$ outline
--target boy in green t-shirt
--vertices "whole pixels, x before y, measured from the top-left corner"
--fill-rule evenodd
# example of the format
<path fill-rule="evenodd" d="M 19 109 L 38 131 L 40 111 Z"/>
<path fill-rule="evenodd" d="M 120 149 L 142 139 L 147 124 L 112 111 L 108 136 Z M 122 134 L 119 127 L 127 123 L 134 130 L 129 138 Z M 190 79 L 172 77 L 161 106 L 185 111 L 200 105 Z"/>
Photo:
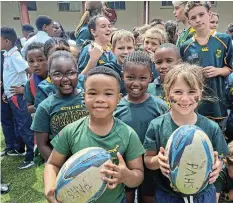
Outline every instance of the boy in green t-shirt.
<path fill-rule="evenodd" d="M 106 164 L 106 168 L 101 170 L 101 173 L 106 175 L 103 179 L 107 184 L 107 189 L 103 194 L 95 203 L 105 203 L 109 202 L 120 203 L 125 201 L 124 192 L 124 186 L 133 187 L 140 185 L 143 179 L 143 167 L 142 154 L 144 153 L 144 149 L 135 131 L 130 127 L 118 119 L 113 117 L 113 112 L 121 98 L 120 89 L 120 79 L 118 74 L 110 68 L 101 66 L 95 68 L 88 72 L 85 82 L 85 94 L 84 92 L 85 104 L 90 114 L 90 115 L 66 126 L 51 142 L 54 148 L 46 164 L 44 176 L 45 194 L 49 202 L 57 202 L 54 195 L 56 178 L 57 174 L 69 155 L 88 147 L 102 147 L 111 153 L 112 157 L 112 163 Z"/>
<path fill-rule="evenodd" d="M 228 144 L 229 152 L 224 160 L 225 164 L 225 165 L 220 173 L 218 178 L 214 184 L 216 188 L 216 191 L 217 203 L 220 202 L 232 202 L 233 200 L 233 141 Z"/>

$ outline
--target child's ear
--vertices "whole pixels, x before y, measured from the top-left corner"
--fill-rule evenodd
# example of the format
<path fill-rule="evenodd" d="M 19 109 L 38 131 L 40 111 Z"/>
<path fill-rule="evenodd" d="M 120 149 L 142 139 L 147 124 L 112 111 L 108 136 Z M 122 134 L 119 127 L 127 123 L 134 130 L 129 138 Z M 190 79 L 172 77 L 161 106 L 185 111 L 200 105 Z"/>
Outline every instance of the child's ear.
<path fill-rule="evenodd" d="M 92 29 L 90 30 L 93 37 L 96 37 L 95 31 L 96 30 Z"/>
<path fill-rule="evenodd" d="M 226 166 L 227 165 L 227 161 L 224 157 L 223 162 Z"/>
<path fill-rule="evenodd" d="M 47 25 L 45 24 L 42 26 L 42 30 L 46 32 L 47 32 Z"/>
<path fill-rule="evenodd" d="M 123 95 L 122 93 L 119 93 L 118 98 L 118 103 L 119 103 Z"/>
<path fill-rule="evenodd" d="M 124 73 L 125 72 L 121 71 L 121 75 L 120 76 L 123 81 L 124 76 L 123 78 Z"/>

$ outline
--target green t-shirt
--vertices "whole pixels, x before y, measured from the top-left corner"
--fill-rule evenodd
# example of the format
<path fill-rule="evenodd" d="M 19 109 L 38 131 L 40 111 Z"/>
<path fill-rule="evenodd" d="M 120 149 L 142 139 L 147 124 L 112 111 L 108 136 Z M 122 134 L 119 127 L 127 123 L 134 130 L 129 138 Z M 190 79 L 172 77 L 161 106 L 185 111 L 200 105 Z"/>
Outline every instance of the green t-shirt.
<path fill-rule="evenodd" d="M 78 95 L 66 97 L 58 98 L 55 94 L 50 96 L 40 103 L 36 111 L 31 128 L 33 131 L 40 132 L 49 133 L 50 140 L 54 138 L 60 131 L 63 128 L 67 125 L 89 114 L 85 107 L 82 93 L 81 90 L 78 94 Z"/>
<path fill-rule="evenodd" d="M 189 39 L 194 35 L 195 31 L 192 27 L 188 27 L 190 28 L 185 29 L 180 35 L 176 43 L 176 45 L 179 49 L 183 43 Z"/>
<path fill-rule="evenodd" d="M 228 194 L 230 190 L 233 190 L 233 178 L 232 178 L 229 176 L 227 166 L 226 168 L 225 164 L 222 170 L 219 175 L 218 179 L 216 180 L 214 184 L 216 188 L 216 192 L 219 193 L 221 193 L 220 198 L 222 200 L 226 200 L 224 201 L 228 200 Z"/>
<path fill-rule="evenodd" d="M 37 89 L 34 105 L 35 109 L 37 108 L 39 104 L 43 101 L 49 96 L 55 94 L 57 90 L 51 81 L 49 77 L 48 78 L 40 82 L 37 88 Z"/>
<path fill-rule="evenodd" d="M 128 125 L 134 129 L 139 137 L 140 141 L 143 143 L 145 138 L 145 134 L 149 125 L 150 122 L 155 118 L 167 112 L 168 108 L 167 104 L 163 101 L 162 100 L 151 95 L 150 95 L 148 99 L 145 101 L 139 104 L 135 104 L 130 102 L 126 99 L 126 97 L 122 98 L 116 109 L 114 113 L 114 116 L 118 118 Z"/>
<path fill-rule="evenodd" d="M 135 131 L 117 118 L 114 118 L 114 124 L 110 132 L 105 136 L 100 136 L 94 133 L 89 129 L 88 124 L 89 117 L 87 116 L 65 127 L 51 142 L 55 150 L 64 155 L 68 156 L 88 147 L 99 147 L 103 148 L 111 153 L 112 159 L 115 164 L 118 164 L 117 152 L 120 152 L 126 162 L 133 160 L 144 154 L 144 149 Z M 106 203 L 111 202 L 116 203 L 120 203 L 124 197 L 124 184 L 119 184 L 115 189 L 111 190 L 107 189 L 104 193 L 95 203 Z"/>
<path fill-rule="evenodd" d="M 154 151 L 159 152 L 160 146 L 165 148 L 168 140 L 171 135 L 179 126 L 176 125 L 172 119 L 170 112 L 169 112 L 151 121 L 147 131 L 144 144 L 144 148 L 148 151 Z M 218 124 L 211 120 L 197 113 L 197 121 L 195 125 L 201 128 L 208 136 L 213 146 L 213 149 L 219 153 L 219 155 L 225 156 L 228 152 L 228 148 L 224 137 L 221 130 L 218 125 Z M 174 191 L 170 186 L 170 182 L 168 178 L 163 175 L 160 170 L 154 170 L 154 180 L 157 187 L 166 192 L 172 195 L 177 196 L 182 196 L 182 194 Z M 200 195 L 204 193 L 214 185 L 208 185 L 206 189 L 201 192 Z"/>
<path fill-rule="evenodd" d="M 24 90 L 24 96 L 26 100 L 27 103 L 33 105 L 34 104 L 34 100 L 35 100 L 33 95 L 31 91 L 30 84 L 30 79 L 28 79 L 25 85 Z"/>
<path fill-rule="evenodd" d="M 224 33 L 213 32 L 210 36 L 207 44 L 203 46 L 199 44 L 197 40 L 193 37 L 187 41 L 181 46 L 180 51 L 183 61 L 201 66 L 202 67 L 213 66 L 217 68 L 221 68 L 225 66 L 231 67 L 233 57 L 233 53 L 232 44 L 230 36 Z M 198 108 L 199 113 L 210 118 L 217 119 L 221 120 L 227 117 L 227 106 L 225 85 L 225 77 L 221 76 L 217 76 L 215 77 L 206 79 L 205 84 L 206 88 L 204 90 L 204 94 L 209 97 L 210 97 L 216 101 L 202 101 Z"/>
<path fill-rule="evenodd" d="M 147 92 L 152 95 L 161 99 L 165 101 L 166 100 L 165 98 L 165 94 L 161 81 L 159 76 L 158 78 L 156 78 L 153 82 L 148 85 Z"/>

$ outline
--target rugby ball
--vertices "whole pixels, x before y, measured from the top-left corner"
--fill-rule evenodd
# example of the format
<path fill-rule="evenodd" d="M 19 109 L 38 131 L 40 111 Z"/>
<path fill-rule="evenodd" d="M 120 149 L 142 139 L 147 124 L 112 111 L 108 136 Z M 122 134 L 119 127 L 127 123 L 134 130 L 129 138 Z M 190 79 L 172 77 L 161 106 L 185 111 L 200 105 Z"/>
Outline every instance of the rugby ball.
<path fill-rule="evenodd" d="M 183 125 L 174 131 L 170 137 L 167 143 L 166 148 L 166 154 L 165 154 L 168 158 L 170 168 L 170 172 L 169 176 L 172 187 L 177 191 L 188 195 L 195 194 L 200 192 L 208 185 L 209 175 L 212 171 L 212 168 L 214 164 L 214 153 L 212 145 L 208 137 L 203 130 L 198 127 L 194 125 Z"/>
<path fill-rule="evenodd" d="M 101 178 L 100 168 L 103 168 L 105 163 L 110 162 L 111 156 L 109 152 L 102 148 L 96 147 L 89 147 L 91 148 L 86 148 L 76 153 L 69 158 L 64 164 L 60 170 L 56 180 L 56 186 L 55 195 L 57 200 L 63 203 L 87 203 L 96 201 L 104 192 L 106 188 L 106 184 Z"/>

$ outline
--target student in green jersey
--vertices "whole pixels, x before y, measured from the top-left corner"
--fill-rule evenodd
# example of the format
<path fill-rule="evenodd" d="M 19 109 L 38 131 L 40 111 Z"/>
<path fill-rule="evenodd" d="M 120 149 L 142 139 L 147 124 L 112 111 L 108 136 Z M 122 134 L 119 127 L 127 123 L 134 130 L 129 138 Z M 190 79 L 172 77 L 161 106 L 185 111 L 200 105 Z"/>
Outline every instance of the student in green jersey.
<path fill-rule="evenodd" d="M 44 176 L 45 194 L 49 202 L 56 202 L 54 195 L 56 178 L 57 174 L 69 155 L 88 147 L 101 147 L 110 152 L 112 157 L 112 163 L 106 164 L 104 169 L 100 171 L 104 175 L 103 179 L 107 184 L 107 188 L 103 194 L 95 203 L 107 203 L 111 202 L 118 203 L 126 203 L 124 189 L 125 185 L 129 187 L 135 187 L 141 184 L 143 180 L 143 167 L 142 154 L 144 153 L 144 149 L 135 131 L 130 127 L 112 115 L 117 105 L 121 98 L 120 89 L 120 77 L 115 71 L 107 67 L 100 66 L 94 68 L 88 72 L 85 82 L 85 92 L 84 96 L 86 106 L 89 112 L 89 116 L 83 118 L 65 127 L 51 142 L 54 148 L 47 162 L 45 169 Z"/>
<path fill-rule="evenodd" d="M 135 51 L 125 57 L 122 65 L 123 69 L 123 78 L 125 85 L 127 95 L 121 99 L 114 114 L 115 116 L 134 129 L 138 135 L 141 142 L 143 143 L 148 126 L 151 120 L 165 113 L 168 109 L 167 104 L 163 101 L 153 96 L 146 92 L 148 85 L 151 80 L 152 76 L 152 68 L 151 70 L 152 63 L 150 55 L 145 52 L 139 51 Z M 153 181 L 151 171 L 144 167 L 144 179 L 143 183 L 139 186 L 138 191 L 138 196 L 139 202 L 148 203 L 154 203 L 154 196 L 155 192 L 153 187 L 150 186 L 153 185 Z M 135 195 L 135 190 L 138 188 L 130 188 L 126 187 L 126 191 L 127 203 L 134 203 Z"/>
<path fill-rule="evenodd" d="M 216 203 L 216 193 L 214 185 L 212 184 L 217 178 L 222 167 L 222 162 L 218 159 L 218 154 L 225 156 L 228 152 L 227 145 L 221 130 L 217 123 L 195 112 L 195 110 L 202 98 L 203 82 L 202 73 L 199 66 L 187 64 L 180 64 L 171 69 L 167 74 L 165 78 L 164 85 L 166 96 L 170 104 L 171 108 L 169 112 L 151 121 L 151 122 L 146 133 L 144 145 L 146 152 L 144 158 L 145 164 L 149 169 L 154 170 L 154 179 L 156 186 L 156 190 L 155 201 L 161 203 L 175 203 L 179 202 L 200 203 Z M 201 128 L 208 136 L 213 146 L 214 151 L 215 163 L 212 171 L 209 176 L 209 185 L 201 192 L 192 196 L 185 196 L 184 194 L 174 191 L 170 184 L 168 177 L 169 172 L 168 157 L 165 156 L 165 147 L 169 138 L 176 129 L 183 125 L 195 125 Z"/>
<path fill-rule="evenodd" d="M 56 93 L 50 96 L 40 103 L 36 111 L 31 128 L 34 132 L 36 138 L 38 149 L 45 161 L 47 161 L 52 151 L 52 147 L 49 142 L 57 135 L 59 131 L 67 125 L 87 115 L 88 114 L 84 104 L 83 94 L 81 90 L 77 89 L 78 74 L 75 60 L 70 52 L 64 51 L 55 51 L 49 58 L 48 62 L 49 74 L 52 82 L 56 89 Z"/>
<path fill-rule="evenodd" d="M 216 188 L 216 193 L 217 203 L 222 201 L 223 202 L 228 202 L 233 201 L 233 141 L 228 144 L 229 152 L 226 157 L 225 156 L 224 163 L 225 163 L 221 172 L 220 173 L 218 178 L 214 184 Z"/>
<path fill-rule="evenodd" d="M 184 9 L 186 4 L 187 4 L 187 1 L 172 1 L 174 9 L 173 13 L 177 22 L 178 23 L 182 23 L 185 28 L 181 33 L 177 40 L 176 45 L 179 49 L 181 45 L 190 38 L 192 37 L 195 32 L 195 31 L 190 25 L 188 21 L 188 19 L 185 15 Z"/>
<path fill-rule="evenodd" d="M 163 87 L 164 79 L 169 70 L 175 65 L 181 62 L 180 51 L 174 44 L 168 43 L 167 43 L 160 45 L 160 46 L 155 52 L 154 57 L 157 73 L 158 71 L 159 76 L 151 83 L 148 86 L 147 92 L 154 96 L 158 97 L 164 100 L 166 100 L 164 91 Z"/>
<path fill-rule="evenodd" d="M 202 70 L 206 80 L 206 85 L 205 92 L 206 96 L 211 97 L 214 101 L 203 101 L 199 107 L 198 112 L 203 115 L 214 120 L 220 124 L 227 116 L 227 111 L 226 92 L 225 83 L 226 77 L 231 73 L 232 65 L 233 52 L 231 40 L 230 36 L 224 33 L 215 32 L 210 29 L 210 16 L 211 14 L 209 4 L 202 2 L 191 1 L 186 4 L 185 13 L 188 18 L 191 25 L 196 30 L 196 34 L 190 39 L 183 44 L 180 49 L 181 56 L 183 61 L 198 65 L 202 67 Z"/>

